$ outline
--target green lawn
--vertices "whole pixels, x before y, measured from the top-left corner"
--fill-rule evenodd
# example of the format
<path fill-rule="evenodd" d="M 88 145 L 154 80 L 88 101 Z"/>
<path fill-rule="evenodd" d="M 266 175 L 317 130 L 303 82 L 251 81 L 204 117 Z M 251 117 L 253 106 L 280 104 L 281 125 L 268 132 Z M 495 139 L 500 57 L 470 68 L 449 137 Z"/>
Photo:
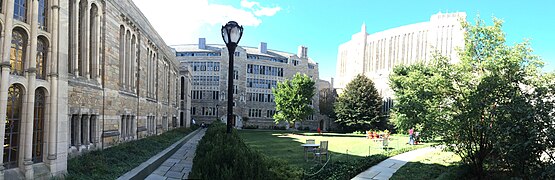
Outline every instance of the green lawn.
<path fill-rule="evenodd" d="M 439 151 L 435 151 L 417 158 L 401 167 L 390 179 L 392 180 L 417 179 L 453 179 L 456 175 L 455 171 L 457 171 L 457 163 L 462 160 L 460 157 L 452 152 Z"/>
<path fill-rule="evenodd" d="M 305 169 L 314 166 L 314 161 L 305 162 L 304 157 L 304 151 L 301 145 L 305 143 L 306 139 L 315 139 L 318 145 L 321 141 L 329 141 L 329 151 L 332 152 L 331 159 L 333 161 L 342 159 L 343 160 L 357 159 L 368 155 L 382 153 L 383 151 L 381 142 L 375 142 L 369 139 L 366 139 L 364 135 L 329 133 L 323 133 L 323 135 L 319 135 L 315 133 L 290 132 L 286 131 L 271 131 L 249 130 L 240 130 L 239 133 L 247 145 L 262 152 L 263 154 L 285 160 L 291 164 Z M 404 135 L 392 135 L 392 139 L 389 144 L 390 149 L 396 149 L 408 147 L 408 136 Z M 309 155 L 309 160 L 313 157 L 310 153 Z"/>

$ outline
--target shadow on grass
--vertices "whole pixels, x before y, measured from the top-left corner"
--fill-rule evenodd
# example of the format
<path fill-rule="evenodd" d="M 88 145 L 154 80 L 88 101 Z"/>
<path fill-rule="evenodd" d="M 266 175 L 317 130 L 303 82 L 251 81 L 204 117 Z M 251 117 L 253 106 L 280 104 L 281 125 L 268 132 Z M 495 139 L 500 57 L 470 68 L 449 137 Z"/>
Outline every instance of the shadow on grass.
<path fill-rule="evenodd" d="M 435 164 L 430 164 L 418 162 L 409 162 L 403 166 L 393 174 L 393 176 L 389 179 L 394 180 L 417 179 L 439 179 L 443 180 L 460 179 L 464 179 L 468 178 L 468 169 L 463 166 L 457 164 L 453 165 L 447 166 L 441 164 L 433 163 Z"/>
<path fill-rule="evenodd" d="M 367 137 L 363 135 L 349 134 L 333 134 L 325 133 L 321 134 L 315 133 L 294 133 L 294 134 L 306 136 L 316 136 L 333 137 L 353 137 L 364 138 Z"/>

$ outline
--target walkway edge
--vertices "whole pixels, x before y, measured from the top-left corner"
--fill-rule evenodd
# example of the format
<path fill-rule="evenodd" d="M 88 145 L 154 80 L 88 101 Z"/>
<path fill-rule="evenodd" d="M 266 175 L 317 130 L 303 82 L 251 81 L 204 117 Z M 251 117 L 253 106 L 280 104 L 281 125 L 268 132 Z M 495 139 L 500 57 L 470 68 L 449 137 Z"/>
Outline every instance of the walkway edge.
<path fill-rule="evenodd" d="M 137 180 L 144 179 L 154 171 L 165 161 L 172 155 L 185 143 L 194 136 L 200 132 L 201 128 L 198 129 L 190 133 L 186 136 L 159 153 L 149 159 L 130 171 L 121 176 L 116 179 L 121 180 L 125 180 L 130 179 Z"/>

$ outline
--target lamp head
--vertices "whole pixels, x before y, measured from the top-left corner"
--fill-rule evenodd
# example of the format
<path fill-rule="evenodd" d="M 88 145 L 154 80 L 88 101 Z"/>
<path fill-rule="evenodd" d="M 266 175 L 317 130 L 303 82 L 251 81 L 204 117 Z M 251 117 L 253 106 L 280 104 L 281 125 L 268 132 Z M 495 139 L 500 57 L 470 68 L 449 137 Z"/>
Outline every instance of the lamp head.
<path fill-rule="evenodd" d="M 237 45 L 239 42 L 242 36 L 243 31 L 243 27 L 238 25 L 238 23 L 234 21 L 229 21 L 226 25 L 222 26 L 221 33 L 222 33 L 222 37 L 226 45 L 231 45 L 229 44 Z"/>

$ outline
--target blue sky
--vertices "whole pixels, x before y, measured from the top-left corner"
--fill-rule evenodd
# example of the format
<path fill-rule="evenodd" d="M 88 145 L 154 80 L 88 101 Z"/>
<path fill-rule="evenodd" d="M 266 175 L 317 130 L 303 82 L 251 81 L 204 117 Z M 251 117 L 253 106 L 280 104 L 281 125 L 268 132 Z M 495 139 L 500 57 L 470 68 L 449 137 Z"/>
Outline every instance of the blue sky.
<path fill-rule="evenodd" d="M 268 48 L 287 52 L 296 53 L 298 45 L 307 45 L 309 57 L 319 63 L 321 80 L 335 76 L 335 70 L 337 55 L 337 49 L 339 45 L 350 40 L 351 35 L 359 31 L 362 23 L 366 23 L 368 33 L 373 33 L 408 24 L 428 21 L 431 15 L 440 12 L 467 12 L 467 21 L 473 21 L 477 14 L 490 25 L 492 15 L 505 21 L 503 29 L 507 36 L 507 41 L 510 45 L 529 39 L 536 55 L 540 55 L 546 63 L 543 71 L 553 71 L 555 67 L 555 1 L 442 1 L 434 0 L 404 1 L 339 0 L 283 0 L 279 1 L 259 0 L 250 1 L 246 0 L 163 0 L 159 1 L 145 0 L 133 0 L 169 45 L 197 43 L 199 37 L 207 37 L 207 43 L 222 43 L 221 37 L 219 33 L 221 25 L 230 20 L 234 20 L 245 26 L 244 35 L 239 45 L 257 47 L 260 42 L 268 42 Z M 160 1 L 175 3 L 172 9 Z"/>

